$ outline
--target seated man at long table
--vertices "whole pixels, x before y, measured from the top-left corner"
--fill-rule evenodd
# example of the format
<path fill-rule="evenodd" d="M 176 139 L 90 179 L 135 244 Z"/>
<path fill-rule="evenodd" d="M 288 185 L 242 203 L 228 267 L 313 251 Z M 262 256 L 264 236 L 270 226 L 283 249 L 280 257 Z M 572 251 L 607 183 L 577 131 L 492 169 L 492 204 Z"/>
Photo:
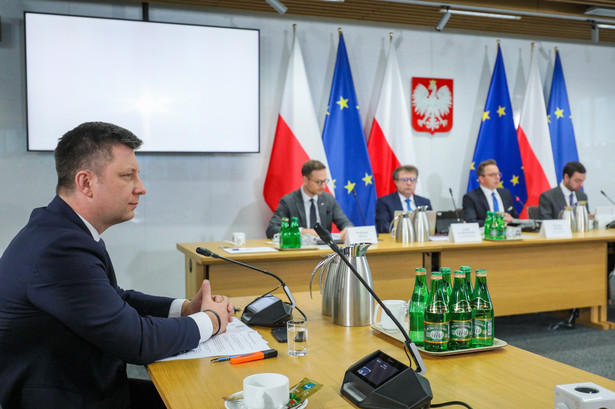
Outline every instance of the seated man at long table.
<path fill-rule="evenodd" d="M 586 194 L 581 190 L 586 177 L 586 168 L 579 162 L 573 161 L 567 163 L 563 169 L 563 178 L 559 185 L 542 193 L 539 198 L 539 206 L 540 218 L 544 220 L 555 219 L 559 218 L 559 212 L 563 210 L 566 206 L 574 206 L 580 201 L 584 201 L 587 209 L 589 209 L 587 202 L 588 198 Z"/>
<path fill-rule="evenodd" d="M 109 254 L 100 235 L 111 226 L 132 219 L 140 199 L 147 192 L 139 176 L 139 166 L 134 152 L 143 142 L 130 131 L 108 123 L 91 122 L 83 124 L 68 132 L 61 138 L 55 150 L 56 169 L 58 175 L 57 194 L 47 207 L 35 209 L 26 225 L 11 242 L 0 259 L 0 406 L 4 408 L 43 409 L 88 408 L 108 409 L 165 408 L 151 381 L 127 380 L 126 362 L 143 365 L 194 348 L 201 342 L 225 330 L 235 310 L 226 296 L 212 296 L 209 282 L 205 281 L 192 301 L 148 295 L 119 287 Z"/>
<path fill-rule="evenodd" d="M 321 162 L 316 160 L 307 160 L 301 168 L 303 184 L 301 188 L 282 197 L 276 210 L 270 220 L 266 232 L 267 238 L 272 238 L 274 234 L 280 232 L 282 218 L 298 217 L 299 225 L 303 234 L 318 235 L 312 228 L 317 222 L 330 232 L 333 222 L 341 232 L 341 239 L 344 239 L 347 227 L 353 227 L 353 224 L 346 216 L 333 195 L 324 191 L 327 180 L 326 166 Z"/>

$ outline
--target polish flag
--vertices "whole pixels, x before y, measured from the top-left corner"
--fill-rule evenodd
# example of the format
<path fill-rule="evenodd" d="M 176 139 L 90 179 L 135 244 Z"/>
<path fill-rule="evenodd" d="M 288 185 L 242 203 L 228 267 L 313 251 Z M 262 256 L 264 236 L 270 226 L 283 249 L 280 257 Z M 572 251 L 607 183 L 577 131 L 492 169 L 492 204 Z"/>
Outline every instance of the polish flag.
<path fill-rule="evenodd" d="M 542 87 L 537 64 L 533 57 L 533 46 L 527 86 L 517 131 L 517 136 L 524 170 L 527 189 L 527 201 L 524 208 L 538 205 L 540 194 L 556 185 L 556 177 L 551 143 L 548 126 L 546 109 L 543 94 Z M 524 214 L 528 211 L 524 210 Z"/>
<path fill-rule="evenodd" d="M 412 139 L 411 123 L 408 102 L 409 97 L 405 91 L 409 87 L 402 80 L 394 46 L 391 42 L 378 102 L 373 121 L 368 142 L 368 149 L 378 197 L 395 192 L 396 188 L 392 176 L 393 170 L 401 165 L 417 165 L 415 149 Z M 420 191 L 418 184 L 416 191 Z"/>
<path fill-rule="evenodd" d="M 297 36 L 293 35 L 293 42 L 289 60 L 272 152 L 265 181 L 263 193 L 266 202 L 273 211 L 277 208 L 279 201 L 283 196 L 300 187 L 302 183 L 301 167 L 306 160 L 313 159 L 321 161 L 327 168 L 327 174 L 330 175 L 329 169 L 318 123 L 307 79 L 304 62 Z"/>

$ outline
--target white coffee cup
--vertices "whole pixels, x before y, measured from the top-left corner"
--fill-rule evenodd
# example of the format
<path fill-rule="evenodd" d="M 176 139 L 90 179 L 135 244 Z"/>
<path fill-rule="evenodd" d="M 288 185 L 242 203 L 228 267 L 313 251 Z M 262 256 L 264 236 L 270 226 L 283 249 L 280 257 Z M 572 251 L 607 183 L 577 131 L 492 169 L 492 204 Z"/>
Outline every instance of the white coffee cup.
<path fill-rule="evenodd" d="M 403 326 L 404 324 L 407 307 L 406 301 L 401 300 L 384 300 L 383 302 L 387 308 L 391 311 L 392 314 Z M 385 330 L 395 330 L 399 328 L 383 310 L 380 315 L 380 320 L 376 322 Z M 374 316 L 377 317 L 381 305 L 377 304 Z"/>
<path fill-rule="evenodd" d="M 243 397 L 244 405 L 249 409 L 280 409 L 285 407 L 289 400 L 289 380 L 285 375 L 274 373 L 259 373 L 244 378 L 243 385 Z"/>
<path fill-rule="evenodd" d="M 244 232 L 233 232 L 232 235 L 232 241 L 236 246 L 240 246 L 245 245 L 246 241 L 246 236 Z"/>

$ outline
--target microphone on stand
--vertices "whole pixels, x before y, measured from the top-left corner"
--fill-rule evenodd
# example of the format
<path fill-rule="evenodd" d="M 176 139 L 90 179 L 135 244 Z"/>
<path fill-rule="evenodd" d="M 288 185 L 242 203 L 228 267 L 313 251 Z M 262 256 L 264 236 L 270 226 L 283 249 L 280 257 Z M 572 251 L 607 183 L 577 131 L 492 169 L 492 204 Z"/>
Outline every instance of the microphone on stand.
<path fill-rule="evenodd" d="M 362 217 L 363 225 L 366 225 L 366 222 L 363 211 L 361 206 L 355 189 L 353 185 L 352 191 L 355 199 L 355 200 L 360 211 L 361 217 Z"/>
<path fill-rule="evenodd" d="M 457 209 L 453 195 L 452 188 L 449 187 L 449 191 L 454 209 L 456 215 L 457 221 L 457 222 L 461 222 L 461 219 Z"/>
<path fill-rule="evenodd" d="M 526 206 L 525 202 L 524 202 L 519 198 L 520 197 L 515 195 L 514 197 L 516 202 L 518 202 L 522 205 L 522 209 L 520 213 L 519 214 L 523 212 L 526 208 Z M 529 217 L 529 214 L 528 215 Z"/>
<path fill-rule="evenodd" d="M 433 395 L 429 382 L 424 376 L 426 369 L 420 353 L 405 329 L 377 295 L 371 287 L 362 277 L 333 240 L 329 232 L 316 222 L 314 229 L 319 236 L 341 259 L 349 268 L 381 307 L 383 311 L 395 324 L 404 338 L 404 349 L 409 358 L 416 366 L 416 371 L 380 351 L 372 353 L 350 367 L 346 372 L 340 392 L 354 404 L 361 408 L 388 407 L 411 409 L 416 409 L 429 407 Z M 389 371 L 391 376 L 383 380 L 370 377 L 373 368 L 377 368 L 381 371 Z"/>
<path fill-rule="evenodd" d="M 283 302 L 278 298 L 270 294 L 269 292 L 257 298 L 245 307 L 241 317 L 241 321 L 248 325 L 255 325 L 273 327 L 282 326 L 286 325 L 286 322 L 292 318 L 292 311 L 296 307 L 296 303 L 290 291 L 287 286 L 280 277 L 272 273 L 238 261 L 221 256 L 205 248 L 197 247 L 196 252 L 204 256 L 221 259 L 271 276 L 278 280 L 287 296 L 291 304 Z M 297 308 L 298 311 L 305 317 L 302 311 Z"/>
<path fill-rule="evenodd" d="M 602 190 L 600 190 L 601 194 L 605 196 L 611 203 L 611 204 L 615 205 L 615 202 Z"/>

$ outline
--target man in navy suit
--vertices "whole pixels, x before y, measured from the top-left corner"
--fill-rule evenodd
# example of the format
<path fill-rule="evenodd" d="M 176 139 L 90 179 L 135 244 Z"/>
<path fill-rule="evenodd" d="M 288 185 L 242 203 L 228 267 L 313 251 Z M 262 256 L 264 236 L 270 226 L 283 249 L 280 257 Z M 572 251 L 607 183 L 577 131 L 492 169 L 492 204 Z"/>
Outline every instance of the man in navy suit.
<path fill-rule="evenodd" d="M 427 206 L 427 210 L 431 210 L 431 204 L 429 199 L 413 194 L 416 188 L 418 176 L 418 170 L 415 166 L 409 165 L 401 166 L 394 170 L 393 177 L 397 192 L 392 193 L 378 198 L 376 210 L 376 227 L 378 233 L 388 233 L 390 224 L 394 217 L 394 212 L 403 210 L 410 211 L 416 210 L 417 206 Z"/>
<path fill-rule="evenodd" d="M 209 282 L 205 281 L 192 301 L 152 296 L 118 287 L 112 263 L 100 235 L 111 226 L 132 219 L 140 198 L 147 192 L 139 176 L 139 167 L 134 152 L 143 143 L 133 133 L 112 124 L 93 122 L 83 124 L 68 132 L 61 138 L 54 153 L 58 178 L 56 196 L 47 207 L 35 209 L 26 225 L 11 242 L 0 259 L 0 406 L 4 408 L 43 409 L 89 408 L 106 409 L 153 407 L 165 407 L 151 382 L 144 383 L 128 382 L 125 363 L 146 364 L 194 348 L 202 341 L 225 330 L 234 310 L 227 297 L 212 296 Z M 137 389 L 148 393 L 136 395 Z"/>
<path fill-rule="evenodd" d="M 498 211 L 505 212 L 504 218 L 507 223 L 519 216 L 515 210 L 511 192 L 507 189 L 498 187 L 502 176 L 495 160 L 490 159 L 480 163 L 476 171 L 478 176 L 480 186 L 477 188 L 467 193 L 463 197 L 463 209 L 465 222 L 478 222 L 480 226 L 484 225 L 487 211 Z"/>
<path fill-rule="evenodd" d="M 311 228 L 317 221 L 330 232 L 333 222 L 341 232 L 341 239 L 344 239 L 347 227 L 353 227 L 353 223 L 348 219 L 331 193 L 324 192 L 325 186 L 328 181 L 325 164 L 316 160 L 308 160 L 302 166 L 302 176 L 303 184 L 301 188 L 286 195 L 281 199 L 276 210 L 270 220 L 266 232 L 267 238 L 272 238 L 274 234 L 280 232 L 282 218 L 297 217 L 302 234 L 311 234 L 315 236 L 318 234 Z"/>

